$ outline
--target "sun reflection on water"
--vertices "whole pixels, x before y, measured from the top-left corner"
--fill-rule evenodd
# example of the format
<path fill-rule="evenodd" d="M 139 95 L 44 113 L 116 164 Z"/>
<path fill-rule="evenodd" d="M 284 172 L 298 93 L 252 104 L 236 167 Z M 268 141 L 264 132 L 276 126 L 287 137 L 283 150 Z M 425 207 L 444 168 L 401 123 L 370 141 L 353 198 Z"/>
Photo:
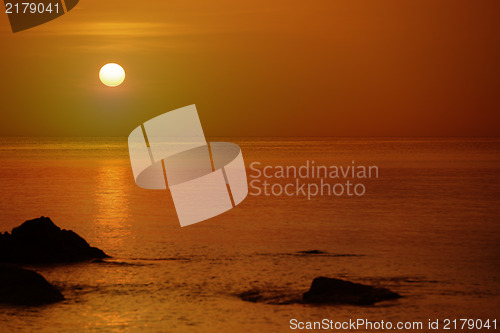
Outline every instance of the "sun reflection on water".
<path fill-rule="evenodd" d="M 127 170 L 126 166 L 120 165 L 119 162 L 106 161 L 105 164 L 99 167 L 97 173 L 97 186 L 95 192 L 95 200 L 97 207 L 97 212 L 94 218 L 96 230 L 107 243 L 107 248 L 114 249 L 122 247 L 124 240 L 131 235 L 131 226 L 129 222 L 130 217 L 127 181 Z"/>

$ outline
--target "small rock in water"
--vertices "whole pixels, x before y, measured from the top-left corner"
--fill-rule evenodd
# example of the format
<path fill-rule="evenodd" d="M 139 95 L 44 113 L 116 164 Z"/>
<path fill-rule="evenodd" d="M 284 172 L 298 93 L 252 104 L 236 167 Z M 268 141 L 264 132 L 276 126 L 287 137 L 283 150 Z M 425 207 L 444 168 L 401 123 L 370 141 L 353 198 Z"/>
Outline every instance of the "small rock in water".
<path fill-rule="evenodd" d="M 15 305 L 40 305 L 52 303 L 64 300 L 64 297 L 58 289 L 46 281 L 44 277 L 34 271 L 10 265 L 0 264 L 0 303 Z"/>
<path fill-rule="evenodd" d="M 377 302 L 403 297 L 397 293 L 385 288 L 380 288 L 361 284 L 334 278 L 318 277 L 313 280 L 310 290 L 303 294 L 303 302 L 313 304 L 341 304 L 364 305 L 371 305 Z"/>
<path fill-rule="evenodd" d="M 326 252 L 319 250 L 303 250 L 305 251 L 300 251 L 297 253 L 304 254 L 326 254 Z"/>

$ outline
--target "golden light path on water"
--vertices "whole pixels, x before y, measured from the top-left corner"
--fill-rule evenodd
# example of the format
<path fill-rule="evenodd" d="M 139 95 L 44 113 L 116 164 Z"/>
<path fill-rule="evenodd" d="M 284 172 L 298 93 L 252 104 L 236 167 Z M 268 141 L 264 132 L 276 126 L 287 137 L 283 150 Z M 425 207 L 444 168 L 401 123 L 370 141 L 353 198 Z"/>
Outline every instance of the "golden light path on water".
<path fill-rule="evenodd" d="M 131 226 L 128 220 L 130 215 L 127 188 L 127 177 L 126 169 L 119 165 L 113 160 L 103 161 L 97 172 L 97 187 L 94 194 L 97 212 L 94 218 L 95 222 L 96 234 L 105 234 L 111 248 L 120 247 L 131 233 Z"/>

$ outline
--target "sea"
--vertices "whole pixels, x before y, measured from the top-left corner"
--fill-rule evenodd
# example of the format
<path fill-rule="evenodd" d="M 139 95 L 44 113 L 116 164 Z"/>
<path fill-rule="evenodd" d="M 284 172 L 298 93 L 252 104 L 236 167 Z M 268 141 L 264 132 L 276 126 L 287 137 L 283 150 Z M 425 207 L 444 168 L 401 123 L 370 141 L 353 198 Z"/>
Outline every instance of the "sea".
<path fill-rule="evenodd" d="M 234 142 L 240 146 L 247 169 L 248 181 L 257 180 L 244 201 L 226 213 L 187 227 L 181 228 L 169 190 L 144 190 L 135 184 L 128 155 L 127 138 L 59 138 L 0 138 L 0 232 L 8 231 L 29 219 L 47 215 L 60 228 L 72 230 L 112 257 L 102 262 L 30 266 L 63 292 L 64 302 L 38 307 L 0 306 L 0 332 L 295 332 L 345 331 L 358 332 L 388 331 L 415 332 L 444 331 L 447 321 L 467 319 L 466 328 L 457 331 L 495 331 L 493 321 L 500 322 L 500 138 L 210 138 L 210 141 Z M 302 295 L 319 275 L 388 288 L 401 294 L 402 298 L 366 306 L 344 305 L 308 305 L 300 302 Z M 376 167 L 377 176 L 317 179 L 312 177 L 265 177 L 263 171 L 271 172 L 279 167 L 309 168 L 313 165 L 329 167 Z M 408 329 L 361 327 L 345 329 L 302 330 L 290 323 L 318 322 L 325 319 L 341 323 L 362 319 L 366 322 L 421 324 Z M 298 182 L 307 186 L 323 181 L 346 190 L 343 194 L 304 195 L 300 192 L 280 193 L 280 187 Z M 268 195 L 255 189 L 267 180 L 275 191 Z M 240 295 L 246 293 L 261 295 L 256 302 L 242 300 Z M 346 181 L 358 186 L 358 194 L 347 194 Z M 429 321 L 439 323 L 438 329 L 429 330 Z"/>

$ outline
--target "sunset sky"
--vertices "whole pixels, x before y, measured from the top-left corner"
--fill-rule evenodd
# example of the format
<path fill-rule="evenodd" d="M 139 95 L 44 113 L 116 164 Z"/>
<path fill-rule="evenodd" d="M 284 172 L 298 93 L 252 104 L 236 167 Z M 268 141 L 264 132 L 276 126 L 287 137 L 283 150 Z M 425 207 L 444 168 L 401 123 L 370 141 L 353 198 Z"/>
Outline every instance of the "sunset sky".
<path fill-rule="evenodd" d="M 242 1 L 226 0 L 167 0 L 144 1 L 112 0 L 83 0 L 68 14 L 39 27 L 12 34 L 6 13 L 0 13 L 0 64 L 1 136 L 126 136 L 139 124 L 166 111 L 196 103 L 206 136 L 500 136 L 500 1 L 435 1 L 267 0 Z M 99 67 L 109 62 L 117 62 L 125 68 L 127 76 L 123 86 L 110 89 L 99 82 Z"/>

